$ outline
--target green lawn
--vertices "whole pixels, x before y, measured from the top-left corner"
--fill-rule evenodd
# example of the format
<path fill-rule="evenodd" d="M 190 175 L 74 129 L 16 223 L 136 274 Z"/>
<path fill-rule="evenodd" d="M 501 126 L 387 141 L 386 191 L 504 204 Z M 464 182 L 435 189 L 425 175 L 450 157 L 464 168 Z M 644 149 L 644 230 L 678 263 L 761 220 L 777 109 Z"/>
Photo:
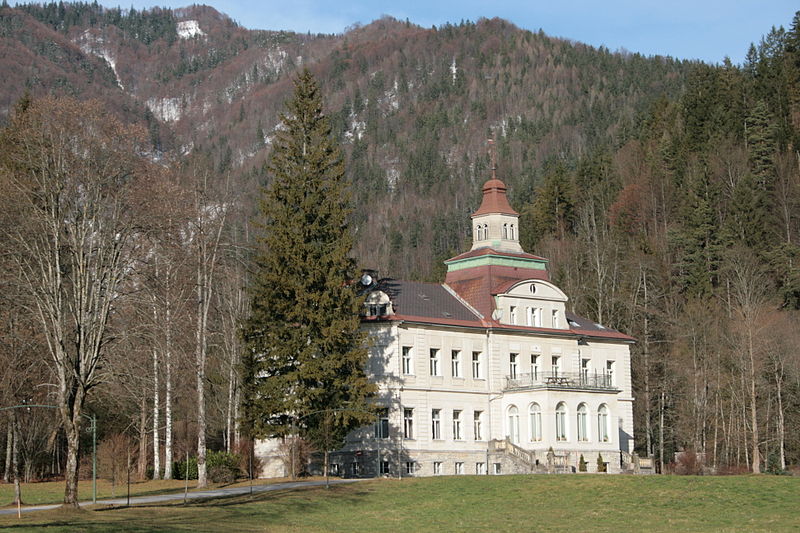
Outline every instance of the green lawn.
<path fill-rule="evenodd" d="M 569 475 L 561 476 L 475 476 L 368 481 L 350 485 L 279 492 L 198 503 L 73 512 L 55 511 L 22 517 L 0 517 L 0 528 L 12 526 L 15 530 L 82 531 L 317 531 L 321 532 L 468 531 L 614 532 L 621 531 L 674 532 L 685 531 L 800 531 L 800 478 L 764 476 L 710 477 Z"/>
<path fill-rule="evenodd" d="M 65 486 L 64 481 L 22 484 L 22 499 L 25 505 L 29 505 L 59 503 L 63 501 Z M 131 482 L 131 496 L 138 496 L 180 492 L 184 490 L 184 480 L 162 480 L 150 481 Z M 124 498 L 127 494 L 126 482 L 118 483 L 113 487 L 109 480 L 97 479 L 97 499 Z M 9 505 L 13 500 L 13 484 L 0 484 L 0 507 Z M 82 480 L 79 484 L 79 500 L 84 501 L 92 501 L 92 480 Z M 195 490 L 197 480 L 188 480 L 189 491 Z M 269 480 L 269 483 L 285 481 L 285 479 Z M 226 486 L 246 485 L 247 481 L 235 484 Z M 259 480 L 258 483 L 265 484 L 267 480 Z M 221 486 L 210 484 L 211 488 Z"/>

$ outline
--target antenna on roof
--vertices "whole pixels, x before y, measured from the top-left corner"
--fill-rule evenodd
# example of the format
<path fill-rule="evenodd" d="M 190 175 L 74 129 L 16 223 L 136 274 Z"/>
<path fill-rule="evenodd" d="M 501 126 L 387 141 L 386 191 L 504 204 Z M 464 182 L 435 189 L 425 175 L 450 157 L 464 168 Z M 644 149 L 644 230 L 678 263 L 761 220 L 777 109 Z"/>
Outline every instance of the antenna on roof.
<path fill-rule="evenodd" d="M 489 147 L 489 152 L 491 161 L 492 179 L 496 179 L 496 155 L 495 142 L 493 138 L 487 140 Z"/>

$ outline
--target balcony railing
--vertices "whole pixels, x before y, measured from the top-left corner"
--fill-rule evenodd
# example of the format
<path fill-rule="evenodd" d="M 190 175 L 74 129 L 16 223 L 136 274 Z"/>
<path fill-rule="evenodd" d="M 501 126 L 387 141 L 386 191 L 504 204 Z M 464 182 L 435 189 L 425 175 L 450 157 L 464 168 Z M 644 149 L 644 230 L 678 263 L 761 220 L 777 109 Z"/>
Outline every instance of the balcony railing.
<path fill-rule="evenodd" d="M 610 373 L 599 373 L 581 372 L 577 373 L 557 372 L 548 373 L 534 373 L 518 374 L 514 376 L 506 376 L 506 383 L 505 390 L 511 390 L 535 388 L 563 388 L 593 390 L 617 390 Z"/>

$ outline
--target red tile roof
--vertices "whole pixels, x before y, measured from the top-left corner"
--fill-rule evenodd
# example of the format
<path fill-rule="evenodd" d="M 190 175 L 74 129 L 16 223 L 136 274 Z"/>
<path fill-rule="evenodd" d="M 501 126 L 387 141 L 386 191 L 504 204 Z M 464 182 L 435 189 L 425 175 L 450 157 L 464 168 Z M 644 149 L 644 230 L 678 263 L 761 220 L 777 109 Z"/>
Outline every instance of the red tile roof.
<path fill-rule="evenodd" d="M 485 215 L 483 214 L 497 213 L 515 215 L 519 215 L 509 204 L 506 194 L 507 187 L 501 180 L 494 178 L 487 181 L 483 187 L 483 197 L 482 202 L 479 208 L 472 216 Z"/>

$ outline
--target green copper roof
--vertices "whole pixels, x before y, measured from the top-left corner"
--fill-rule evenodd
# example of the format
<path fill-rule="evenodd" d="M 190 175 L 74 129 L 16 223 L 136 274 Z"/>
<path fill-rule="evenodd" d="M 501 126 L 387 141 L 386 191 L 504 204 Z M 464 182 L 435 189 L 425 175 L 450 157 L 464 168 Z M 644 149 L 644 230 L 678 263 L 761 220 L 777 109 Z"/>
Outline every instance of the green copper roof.
<path fill-rule="evenodd" d="M 546 260 L 512 256 L 503 254 L 487 254 L 479 256 L 445 261 L 448 267 L 448 272 L 458 271 L 463 269 L 484 266 L 504 266 L 540 270 L 546 270 Z"/>

